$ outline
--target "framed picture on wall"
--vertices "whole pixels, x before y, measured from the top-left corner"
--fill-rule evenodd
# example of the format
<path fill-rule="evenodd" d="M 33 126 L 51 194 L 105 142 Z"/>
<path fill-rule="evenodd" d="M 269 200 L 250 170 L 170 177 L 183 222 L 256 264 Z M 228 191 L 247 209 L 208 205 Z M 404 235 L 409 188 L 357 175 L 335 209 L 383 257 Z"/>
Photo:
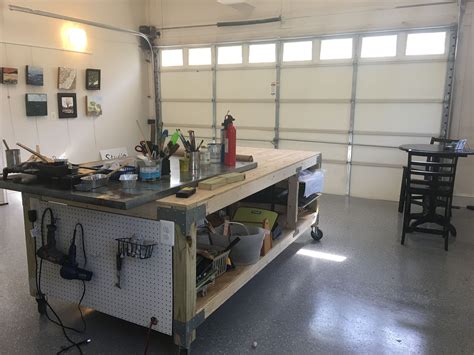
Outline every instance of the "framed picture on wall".
<path fill-rule="evenodd" d="M 43 68 L 34 66 L 27 65 L 26 68 L 26 81 L 27 85 L 39 86 L 43 86 Z"/>
<path fill-rule="evenodd" d="M 18 82 L 18 68 L 4 67 L 2 68 L 1 69 L 1 83 L 6 84 L 17 84 Z"/>
<path fill-rule="evenodd" d="M 77 116 L 77 109 L 76 94 L 74 93 L 59 93 L 57 94 L 58 98 L 58 117 L 61 118 L 76 118 Z"/>
<path fill-rule="evenodd" d="M 94 96 L 96 95 L 92 96 L 86 96 L 86 114 L 89 116 L 98 116 L 102 115 L 102 98 L 99 96 Z"/>
<path fill-rule="evenodd" d="M 71 68 L 59 67 L 58 70 L 58 89 L 63 89 L 68 90 L 75 89 L 76 87 L 76 75 L 77 77 L 76 69 Z"/>
<path fill-rule="evenodd" d="M 89 90 L 100 90 L 101 84 L 101 70 L 99 69 L 86 69 L 86 89 Z"/>
<path fill-rule="evenodd" d="M 47 116 L 47 94 L 36 94 L 30 93 L 32 94 L 25 94 L 26 116 Z"/>

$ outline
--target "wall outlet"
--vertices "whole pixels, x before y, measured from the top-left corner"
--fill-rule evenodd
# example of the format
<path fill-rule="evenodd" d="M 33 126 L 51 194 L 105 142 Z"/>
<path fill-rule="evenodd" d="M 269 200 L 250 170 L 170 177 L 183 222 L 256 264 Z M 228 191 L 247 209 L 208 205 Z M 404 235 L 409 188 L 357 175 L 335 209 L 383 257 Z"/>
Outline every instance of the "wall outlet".
<path fill-rule="evenodd" d="M 51 112 L 51 117 L 52 119 L 56 119 L 57 117 L 57 113 L 54 111 Z"/>
<path fill-rule="evenodd" d="M 160 220 L 160 233 L 161 243 L 166 245 L 173 246 L 174 246 L 175 234 L 175 225 L 173 221 Z"/>

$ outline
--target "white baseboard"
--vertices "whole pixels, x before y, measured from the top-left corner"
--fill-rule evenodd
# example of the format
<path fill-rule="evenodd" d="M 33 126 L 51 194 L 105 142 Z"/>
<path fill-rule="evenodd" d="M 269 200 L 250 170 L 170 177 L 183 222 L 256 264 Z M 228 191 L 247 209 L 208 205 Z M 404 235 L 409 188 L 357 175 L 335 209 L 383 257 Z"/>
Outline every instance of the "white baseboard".
<path fill-rule="evenodd" d="M 474 196 L 469 196 L 455 195 L 453 199 L 453 205 L 463 207 L 465 207 L 469 205 L 472 206 L 474 205 Z"/>

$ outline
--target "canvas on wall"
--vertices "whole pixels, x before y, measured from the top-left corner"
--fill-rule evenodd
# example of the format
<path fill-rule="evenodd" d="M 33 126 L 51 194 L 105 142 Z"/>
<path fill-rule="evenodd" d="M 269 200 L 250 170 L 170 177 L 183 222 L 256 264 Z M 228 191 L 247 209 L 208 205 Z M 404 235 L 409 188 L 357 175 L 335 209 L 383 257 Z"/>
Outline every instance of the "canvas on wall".
<path fill-rule="evenodd" d="M 44 83 L 43 68 L 40 67 L 27 65 L 26 68 L 26 81 L 27 85 L 39 86 L 43 86 Z"/>
<path fill-rule="evenodd" d="M 89 90 L 100 90 L 101 84 L 101 71 L 98 69 L 86 69 L 86 89 Z"/>
<path fill-rule="evenodd" d="M 86 96 L 86 114 L 89 116 L 98 116 L 102 115 L 102 97 L 98 96 Z"/>
<path fill-rule="evenodd" d="M 63 89 L 68 90 L 75 89 L 76 87 L 76 80 L 77 74 L 76 69 L 71 68 L 59 67 L 58 70 L 58 89 Z"/>
<path fill-rule="evenodd" d="M 28 116 L 47 116 L 47 94 L 25 94 L 25 98 L 26 114 Z"/>
<path fill-rule="evenodd" d="M 76 94 L 74 93 L 59 93 L 57 94 L 58 98 L 58 117 L 61 118 L 76 118 L 77 116 L 77 109 Z"/>
<path fill-rule="evenodd" d="M 1 71 L 1 82 L 4 84 L 17 84 L 18 82 L 18 68 L 4 67 L 3 67 Z"/>

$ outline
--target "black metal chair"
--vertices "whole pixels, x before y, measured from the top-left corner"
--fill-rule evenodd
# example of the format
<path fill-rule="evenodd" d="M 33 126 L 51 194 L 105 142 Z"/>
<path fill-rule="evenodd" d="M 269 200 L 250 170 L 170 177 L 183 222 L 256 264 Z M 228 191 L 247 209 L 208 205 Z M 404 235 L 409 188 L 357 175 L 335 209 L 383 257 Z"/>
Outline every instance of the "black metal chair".
<path fill-rule="evenodd" d="M 398 212 L 403 213 L 405 199 L 404 197 L 406 192 L 405 190 L 406 186 L 407 170 L 407 166 L 403 166 L 402 178 L 401 183 Z M 453 144 L 458 142 L 460 140 L 454 139 L 450 139 L 434 137 L 431 137 L 430 144 Z M 416 201 L 420 200 L 415 197 L 413 200 L 415 204 L 422 205 L 422 204 Z"/>
<path fill-rule="evenodd" d="M 405 203 L 401 244 L 404 245 L 406 233 L 414 232 L 421 232 L 442 235 L 445 240 L 445 250 L 448 250 L 448 244 L 450 229 L 451 208 L 457 162 L 457 155 L 443 155 L 442 158 L 438 155 L 429 153 L 420 153 L 408 152 L 408 164 L 407 168 L 405 194 L 404 199 Z M 423 211 L 420 213 L 412 213 L 412 206 L 414 201 L 419 202 L 420 196 L 423 204 Z M 426 223 L 434 223 L 440 225 L 442 229 L 419 226 Z M 444 209 L 443 214 L 437 214 L 437 208 Z"/>

